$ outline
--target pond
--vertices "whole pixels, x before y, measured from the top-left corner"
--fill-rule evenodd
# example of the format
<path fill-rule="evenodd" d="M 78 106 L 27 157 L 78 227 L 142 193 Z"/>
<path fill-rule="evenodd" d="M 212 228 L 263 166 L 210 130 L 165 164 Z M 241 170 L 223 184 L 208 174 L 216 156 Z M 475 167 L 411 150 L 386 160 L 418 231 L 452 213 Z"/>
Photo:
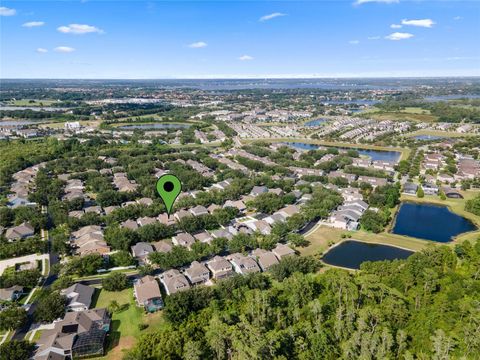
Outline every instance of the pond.
<path fill-rule="evenodd" d="M 378 261 L 400 259 L 405 259 L 414 253 L 411 251 L 391 246 L 379 244 L 373 244 L 357 241 L 348 240 L 334 247 L 325 254 L 322 259 L 327 264 L 353 269 L 359 269 L 361 264 L 366 261 Z"/>
<path fill-rule="evenodd" d="M 305 123 L 304 126 L 310 127 L 314 127 L 319 126 L 329 120 L 325 118 L 318 118 L 320 119 L 311 120 Z"/>
<path fill-rule="evenodd" d="M 428 135 L 418 135 L 413 137 L 414 139 L 419 140 L 425 141 L 438 140 L 448 138 L 444 136 Z"/>
<path fill-rule="evenodd" d="M 144 124 L 126 125 L 118 127 L 117 129 L 124 130 L 136 130 L 134 129 L 146 130 L 171 129 L 182 129 L 190 127 L 190 124 L 176 124 L 154 123 L 147 123 L 149 124 Z"/>
<path fill-rule="evenodd" d="M 408 202 L 401 203 L 401 205 L 396 218 L 394 227 L 392 233 L 402 235 L 445 243 L 450 241 L 459 234 L 475 230 L 478 228 L 469 220 L 452 212 L 445 206 L 430 204 L 420 204 Z"/>
<path fill-rule="evenodd" d="M 401 153 L 397 151 L 390 151 L 376 150 L 355 148 L 337 147 L 335 148 L 345 150 L 352 149 L 357 150 L 359 154 L 371 157 L 372 160 L 378 160 L 394 162 L 399 162 L 401 155 Z M 320 145 L 297 142 L 287 142 L 288 145 L 304 150 L 314 150 L 319 148 Z"/>

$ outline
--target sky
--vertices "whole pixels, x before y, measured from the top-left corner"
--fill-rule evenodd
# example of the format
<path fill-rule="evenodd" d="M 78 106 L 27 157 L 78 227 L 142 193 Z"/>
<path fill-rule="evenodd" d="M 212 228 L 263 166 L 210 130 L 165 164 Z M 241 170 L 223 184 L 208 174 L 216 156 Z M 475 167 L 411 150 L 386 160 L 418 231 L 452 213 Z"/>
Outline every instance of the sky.
<path fill-rule="evenodd" d="M 94 78 L 103 79 L 222 78 L 366 77 L 469 76 L 480 76 L 480 1 L 365 0 L 309 1 L 125 1 L 2 1 L 0 3 L 0 78 Z"/>

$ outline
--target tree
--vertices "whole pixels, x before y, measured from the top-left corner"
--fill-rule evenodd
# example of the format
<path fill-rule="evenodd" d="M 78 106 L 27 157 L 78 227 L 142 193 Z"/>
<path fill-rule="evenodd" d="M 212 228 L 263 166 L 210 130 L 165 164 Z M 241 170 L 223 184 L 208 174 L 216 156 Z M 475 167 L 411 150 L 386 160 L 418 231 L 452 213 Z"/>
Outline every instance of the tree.
<path fill-rule="evenodd" d="M 12 330 L 16 329 L 21 328 L 27 319 L 27 315 L 25 309 L 16 305 L 11 305 L 5 309 L 0 312 L 0 330 Z"/>
<path fill-rule="evenodd" d="M 363 214 L 360 220 L 360 224 L 365 230 L 370 231 L 377 233 L 383 231 L 384 227 L 388 221 L 388 217 L 384 213 L 380 211 L 376 212 L 371 210 L 366 210 Z"/>
<path fill-rule="evenodd" d="M 75 283 L 72 276 L 59 276 L 52 285 L 51 288 L 53 290 L 62 290 L 67 288 L 71 286 Z"/>
<path fill-rule="evenodd" d="M 296 247 L 304 247 L 309 245 L 310 243 L 309 241 L 305 239 L 302 235 L 295 233 L 289 233 L 286 238 L 289 243 Z"/>
<path fill-rule="evenodd" d="M 420 186 L 419 185 L 417 192 L 417 194 L 416 194 L 418 198 L 423 198 L 425 195 L 423 188 Z"/>
<path fill-rule="evenodd" d="M 0 345 L 0 360 L 24 360 L 30 358 L 35 348 L 35 344 L 25 340 L 12 340 L 6 341 Z"/>
<path fill-rule="evenodd" d="M 136 262 L 130 252 L 122 250 L 110 255 L 109 259 L 109 263 L 110 267 L 121 267 L 126 266 L 135 265 Z"/>
<path fill-rule="evenodd" d="M 66 298 L 57 291 L 53 291 L 43 295 L 39 299 L 37 307 L 35 311 L 35 320 L 43 322 L 51 322 L 59 318 L 62 318 L 65 314 Z"/>
<path fill-rule="evenodd" d="M 108 291 L 120 291 L 125 289 L 129 286 L 129 282 L 127 276 L 124 274 L 120 272 L 112 272 L 112 273 L 102 280 L 102 288 Z"/>

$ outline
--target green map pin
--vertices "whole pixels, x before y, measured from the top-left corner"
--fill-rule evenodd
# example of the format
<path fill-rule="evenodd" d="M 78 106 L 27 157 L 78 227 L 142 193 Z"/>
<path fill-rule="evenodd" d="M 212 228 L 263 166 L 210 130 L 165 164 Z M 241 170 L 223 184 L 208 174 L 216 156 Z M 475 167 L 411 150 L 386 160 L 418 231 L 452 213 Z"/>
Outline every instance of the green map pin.
<path fill-rule="evenodd" d="M 176 176 L 169 174 L 163 174 L 158 180 L 156 184 L 156 189 L 164 203 L 166 207 L 168 216 L 170 216 L 173 205 L 176 199 L 180 193 L 182 188 L 181 182 Z"/>

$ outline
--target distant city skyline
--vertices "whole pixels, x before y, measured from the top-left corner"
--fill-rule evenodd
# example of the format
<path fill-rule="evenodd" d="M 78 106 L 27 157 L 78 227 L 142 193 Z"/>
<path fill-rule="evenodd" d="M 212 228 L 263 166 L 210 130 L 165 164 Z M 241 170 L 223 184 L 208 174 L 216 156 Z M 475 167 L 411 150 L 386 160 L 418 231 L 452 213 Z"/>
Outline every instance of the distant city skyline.
<path fill-rule="evenodd" d="M 272 1 L 245 2 L 227 1 L 203 2 L 178 2 L 84 1 L 3 1 L 0 7 L 0 78 L 130 79 L 329 78 L 480 76 L 480 2 L 470 1 L 347 0 L 341 1 Z"/>

